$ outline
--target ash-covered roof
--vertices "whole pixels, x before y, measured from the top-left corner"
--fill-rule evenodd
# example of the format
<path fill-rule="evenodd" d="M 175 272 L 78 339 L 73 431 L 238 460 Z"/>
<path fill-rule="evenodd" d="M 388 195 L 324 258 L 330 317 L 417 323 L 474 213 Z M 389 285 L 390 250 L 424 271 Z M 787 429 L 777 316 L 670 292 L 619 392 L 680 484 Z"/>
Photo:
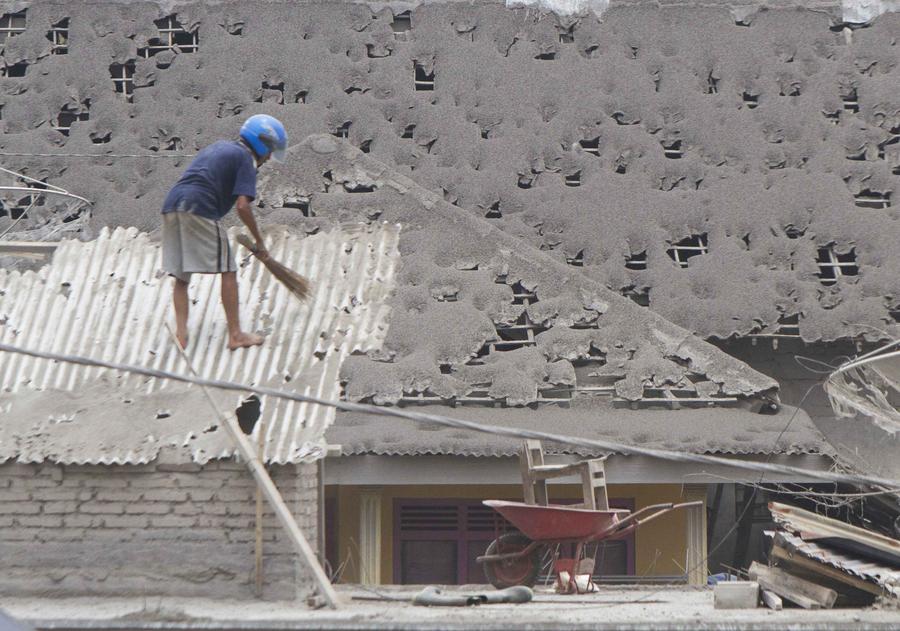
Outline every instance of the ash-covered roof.
<path fill-rule="evenodd" d="M 388 333 L 380 349 L 350 357 L 341 369 L 347 399 L 388 405 L 409 403 L 536 406 L 537 412 L 526 412 L 551 423 L 557 406 L 586 406 L 598 412 L 623 405 L 677 407 L 768 408 L 778 383 L 648 310 L 638 306 L 573 268 L 457 207 L 345 143 L 323 135 L 311 137 L 291 150 L 288 162 L 268 171 L 261 179 L 261 202 L 265 204 L 264 219 L 319 231 L 336 221 L 366 219 L 403 224 L 399 245 L 401 256 Z M 309 199 L 308 218 L 294 209 L 290 200 Z"/>
<path fill-rule="evenodd" d="M 552 419 L 531 409 L 458 407 L 448 411 L 449 415 L 471 421 L 519 429 L 542 431 L 581 438 L 603 440 L 686 452 L 740 455 L 787 454 L 821 454 L 832 452 L 804 410 L 786 407 L 773 415 L 761 415 L 739 409 L 655 410 L 605 409 L 553 409 Z M 516 456 L 521 448 L 522 440 L 417 423 L 397 418 L 369 416 L 363 413 L 340 413 L 326 434 L 328 443 L 341 445 L 343 455 L 380 455 L 393 456 L 448 455 L 475 457 Z M 601 450 L 545 442 L 547 452 L 573 454 L 586 457 L 605 455 Z"/>
<path fill-rule="evenodd" d="M 15 157 L 14 167 L 96 201 L 91 227 L 133 225 L 148 231 L 159 225 L 155 209 L 187 160 L 168 157 L 192 153 L 213 140 L 234 135 L 245 116 L 263 111 L 282 118 L 294 139 L 328 130 L 341 136 L 467 210 L 526 240 L 561 262 L 569 260 L 594 279 L 645 303 L 668 319 L 703 336 L 784 334 L 825 341 L 849 337 L 883 337 L 900 317 L 900 258 L 895 255 L 900 229 L 900 107 L 897 46 L 900 14 L 886 12 L 864 28 L 842 28 L 838 2 L 757 10 L 766 3 L 613 2 L 603 16 L 561 17 L 527 8 L 512 9 L 499 2 L 426 2 L 401 15 L 412 3 L 319 2 L 289 3 L 19 2 L 7 6 L 26 10 L 24 28 L 4 41 L 1 151 L 38 154 Z M 178 26 L 183 47 L 161 45 L 159 19 Z M 47 32 L 67 18 L 67 54 L 59 54 Z M 44 221 L 63 223 L 64 215 L 43 213 L 19 226 L 33 232 Z M 44 154 L 108 154 L 153 158 L 51 158 Z M 0 212 L 0 231 L 12 219 Z"/>
<path fill-rule="evenodd" d="M 189 289 L 192 300 L 188 354 L 197 372 L 204 377 L 272 387 L 330 399 L 340 396 L 339 367 L 349 354 L 379 348 L 385 336 L 388 316 L 386 297 L 393 287 L 399 227 L 378 223 L 368 226 L 343 226 L 305 238 L 282 228 L 267 230 L 271 256 L 314 280 L 310 300 L 301 303 L 253 259 L 238 266 L 243 328 L 266 333 L 263 346 L 229 352 L 216 275 L 194 275 Z M 233 455 L 234 447 L 199 388 L 98 369 L 4 353 L 0 355 L 0 461 L 125 464 L 145 463 L 156 459 L 161 449 L 170 448 L 197 462 Z M 171 281 L 160 272 L 160 246 L 135 229 L 117 229 L 89 242 L 63 241 L 45 267 L 24 273 L 0 270 L 0 341 L 25 348 L 71 354 L 189 374 L 164 324 L 171 321 Z M 263 397 L 253 440 L 259 440 L 260 427 L 265 426 L 264 459 L 275 463 L 300 462 L 324 455 L 323 433 L 334 418 L 333 408 Z M 240 395 L 211 390 L 220 409 L 232 411 L 240 405 Z"/>

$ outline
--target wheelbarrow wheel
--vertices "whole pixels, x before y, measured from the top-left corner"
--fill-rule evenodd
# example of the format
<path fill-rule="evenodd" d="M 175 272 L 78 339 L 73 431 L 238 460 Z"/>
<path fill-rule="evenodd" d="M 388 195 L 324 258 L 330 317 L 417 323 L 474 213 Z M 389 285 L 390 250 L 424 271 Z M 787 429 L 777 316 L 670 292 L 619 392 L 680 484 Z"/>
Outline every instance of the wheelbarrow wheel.
<path fill-rule="evenodd" d="M 530 553 L 519 558 L 500 561 L 484 562 L 484 571 L 487 579 L 491 585 L 498 589 L 504 589 L 518 585 L 522 585 L 530 587 L 534 585 L 540 570 L 541 548 L 536 546 Z M 533 542 L 527 537 L 518 533 L 507 533 L 492 541 L 486 551 L 486 555 L 504 554 L 518 552 L 523 550 Z"/>

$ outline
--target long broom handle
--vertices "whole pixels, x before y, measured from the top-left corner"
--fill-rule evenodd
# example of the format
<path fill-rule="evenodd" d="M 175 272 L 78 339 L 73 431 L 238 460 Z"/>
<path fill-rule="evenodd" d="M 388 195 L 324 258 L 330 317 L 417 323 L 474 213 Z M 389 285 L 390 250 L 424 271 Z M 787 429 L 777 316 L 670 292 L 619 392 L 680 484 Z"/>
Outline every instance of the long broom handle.
<path fill-rule="evenodd" d="M 312 571 L 315 580 L 323 597 L 332 609 L 338 609 L 338 596 L 290 511 L 262 463 L 254 448 L 231 415 L 224 414 L 218 407 L 205 385 L 198 384 L 212 408 L 227 429 L 256 481 L 258 486 L 270 504 L 297 551 Z M 179 343 L 171 327 L 167 324 L 167 328 L 179 352 L 193 375 L 198 376 L 188 356 Z"/>

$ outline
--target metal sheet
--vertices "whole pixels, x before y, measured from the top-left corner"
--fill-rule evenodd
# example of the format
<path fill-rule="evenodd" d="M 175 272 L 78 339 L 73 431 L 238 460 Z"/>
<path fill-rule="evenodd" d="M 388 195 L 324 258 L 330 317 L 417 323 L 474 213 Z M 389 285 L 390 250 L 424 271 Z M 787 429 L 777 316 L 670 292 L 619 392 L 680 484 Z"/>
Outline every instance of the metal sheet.
<path fill-rule="evenodd" d="M 900 570 L 883 565 L 862 560 L 854 556 L 848 555 L 803 539 L 795 534 L 779 531 L 777 535 L 781 538 L 795 551 L 815 560 L 867 581 L 873 582 L 881 586 L 888 593 L 896 597 L 900 597 Z M 766 532 L 767 536 L 773 537 L 776 533 Z"/>
<path fill-rule="evenodd" d="M 313 294 L 307 302 L 298 301 L 254 260 L 240 262 L 241 319 L 245 329 L 266 332 L 263 346 L 232 352 L 226 348 L 226 328 L 215 275 L 194 275 L 191 284 L 191 340 L 187 351 L 201 376 L 258 385 L 271 385 L 325 398 L 340 397 L 339 368 L 348 354 L 380 347 L 388 325 L 388 298 L 394 283 L 399 225 L 384 224 L 371 227 L 360 224 L 306 237 L 277 228 L 266 233 L 273 257 L 312 280 Z M 136 463 L 152 461 L 165 445 L 186 451 L 195 462 L 233 455 L 232 447 L 196 388 L 15 355 L 0 356 L 0 461 L 12 458 L 28 462 L 51 460 L 67 463 Z M 171 320 L 171 283 L 160 271 L 160 246 L 135 229 L 118 229 L 89 242 L 62 241 L 51 262 L 36 272 L 0 272 L 0 340 L 23 347 L 75 354 L 187 373 L 164 325 Z M 270 462 L 295 462 L 321 457 L 325 430 L 334 420 L 333 408 L 264 399 L 261 418 L 265 426 L 265 459 Z M 234 409 L 238 403 L 233 395 L 215 395 L 225 409 Z"/>
<path fill-rule="evenodd" d="M 829 547 L 839 547 L 845 550 L 860 550 L 870 558 L 885 561 L 900 566 L 900 541 L 887 536 L 858 527 L 796 507 L 770 501 L 769 508 L 775 521 L 783 528 L 795 533 L 807 541 L 821 540 L 828 543 Z"/>

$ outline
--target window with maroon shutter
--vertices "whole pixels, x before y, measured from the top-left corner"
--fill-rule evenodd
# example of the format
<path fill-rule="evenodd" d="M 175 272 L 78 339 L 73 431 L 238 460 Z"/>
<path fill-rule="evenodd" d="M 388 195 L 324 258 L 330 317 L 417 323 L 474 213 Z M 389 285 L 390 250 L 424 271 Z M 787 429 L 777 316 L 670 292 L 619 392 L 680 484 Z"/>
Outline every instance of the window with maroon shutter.
<path fill-rule="evenodd" d="M 482 569 L 475 561 L 476 557 L 482 555 L 495 534 L 497 527 L 501 531 L 512 528 L 500 516 L 477 500 L 394 500 L 394 580 L 401 584 L 451 584 L 482 583 L 486 581 Z"/>

